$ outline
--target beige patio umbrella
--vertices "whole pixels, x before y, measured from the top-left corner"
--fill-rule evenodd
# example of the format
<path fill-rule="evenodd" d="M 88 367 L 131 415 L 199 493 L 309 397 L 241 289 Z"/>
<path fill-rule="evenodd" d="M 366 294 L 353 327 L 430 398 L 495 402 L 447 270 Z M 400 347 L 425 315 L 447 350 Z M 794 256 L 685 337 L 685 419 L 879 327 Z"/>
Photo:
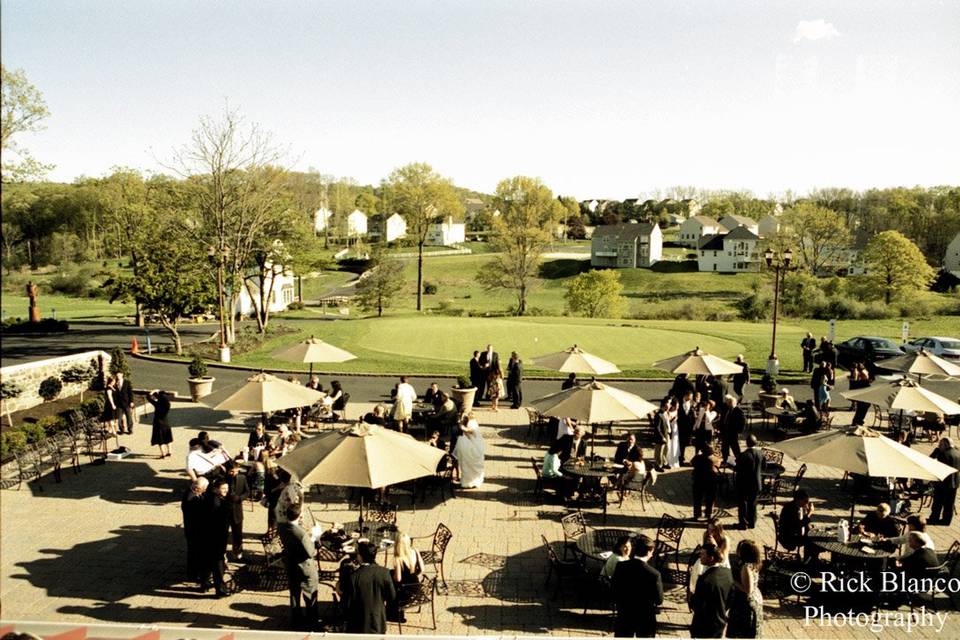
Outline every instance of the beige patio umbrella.
<path fill-rule="evenodd" d="M 902 372 L 916 375 L 920 379 L 924 376 L 931 376 L 960 377 L 960 367 L 940 357 L 921 349 L 921 350 L 891 359 L 878 362 L 877 366 L 883 369 Z"/>
<path fill-rule="evenodd" d="M 346 486 L 376 489 L 434 474 L 440 461 L 447 454 L 442 450 L 418 441 L 411 436 L 377 426 L 362 423 L 357 425 L 325 433 L 302 442 L 292 451 L 279 459 L 278 465 L 300 479 L 303 484 Z M 362 531 L 363 506 L 361 501 L 359 525 Z"/>
<path fill-rule="evenodd" d="M 695 350 L 653 363 L 654 368 L 668 371 L 675 374 L 702 375 L 731 375 L 740 373 L 744 370 L 741 365 L 706 353 L 696 347 Z"/>
<path fill-rule="evenodd" d="M 304 386 L 292 383 L 267 373 L 261 372 L 249 378 L 240 389 L 213 407 L 214 409 L 246 413 L 268 413 L 296 407 L 304 407 L 312 405 L 323 398 L 324 394 Z"/>
<path fill-rule="evenodd" d="M 313 363 L 338 363 L 356 359 L 356 355 L 311 336 L 310 338 L 291 346 L 279 350 L 273 353 L 273 357 L 290 362 L 309 363 L 310 367 L 310 375 L 313 376 Z"/>
<path fill-rule="evenodd" d="M 960 405 L 923 387 L 910 380 L 900 380 L 893 383 L 884 385 L 876 385 L 863 389 L 840 393 L 844 398 L 879 406 L 891 410 L 939 413 L 945 415 L 955 415 L 960 414 Z"/>
<path fill-rule="evenodd" d="M 579 373 L 595 375 L 601 375 L 620 372 L 617 366 L 613 363 L 581 350 L 576 344 L 572 347 L 562 351 L 534 358 L 532 363 L 547 369 L 568 373 Z"/>
<path fill-rule="evenodd" d="M 957 470 L 932 458 L 925 454 L 900 444 L 865 426 L 848 429 L 836 429 L 790 439 L 771 446 L 800 461 L 825 465 L 848 472 L 873 477 L 898 477 L 938 481 L 945 478 Z"/>

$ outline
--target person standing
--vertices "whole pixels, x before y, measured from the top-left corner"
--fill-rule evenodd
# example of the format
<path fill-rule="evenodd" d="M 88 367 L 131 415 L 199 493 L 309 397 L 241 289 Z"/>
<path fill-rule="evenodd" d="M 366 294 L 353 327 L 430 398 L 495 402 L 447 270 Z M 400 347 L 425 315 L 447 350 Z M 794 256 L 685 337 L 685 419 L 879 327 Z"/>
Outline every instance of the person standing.
<path fill-rule="evenodd" d="M 205 545 L 203 563 L 203 573 L 204 579 L 211 574 L 216 594 L 219 598 L 228 594 L 225 585 L 224 577 L 225 571 L 225 561 L 231 506 L 227 499 L 229 486 L 225 479 L 221 478 L 212 483 L 207 495 L 207 512 L 208 516 L 207 529 L 204 533 Z"/>
<path fill-rule="evenodd" d="M 461 488 L 469 489 L 481 486 L 484 481 L 484 463 L 485 449 L 481 429 L 472 412 L 463 415 L 461 426 L 461 433 L 454 447 L 451 452 L 458 462 Z"/>
<path fill-rule="evenodd" d="M 743 540 L 738 544 L 737 555 L 740 561 L 739 575 L 734 581 L 730 599 L 729 620 L 726 638 L 762 638 L 763 600 L 759 587 L 759 576 L 762 564 L 762 558 L 757 542 L 750 540 Z"/>
<path fill-rule="evenodd" d="M 100 421 L 104 424 L 109 432 L 115 437 L 118 433 L 118 413 L 116 401 L 116 383 L 114 378 L 107 377 L 104 388 L 104 395 L 103 410 L 100 417 Z"/>
<path fill-rule="evenodd" d="M 124 427 L 127 434 L 132 436 L 132 430 L 134 423 L 134 397 L 131 382 L 125 379 L 123 372 L 117 372 L 116 377 L 116 383 L 115 402 L 117 407 L 120 429 L 120 433 L 124 433 Z"/>
<path fill-rule="evenodd" d="M 648 536 L 640 534 L 633 543 L 634 557 L 618 563 L 613 573 L 613 591 L 617 606 L 614 637 L 630 637 L 651 638 L 657 635 L 657 611 L 663 600 L 664 593 L 660 572 L 649 564 L 654 548 L 653 542 Z"/>
<path fill-rule="evenodd" d="M 695 592 L 691 595 L 690 604 L 693 614 L 690 630 L 691 638 L 721 638 L 727 625 L 730 594 L 733 588 L 733 577 L 730 569 L 722 565 L 722 555 L 715 544 L 706 544 L 700 549 L 700 563 L 706 568 L 697 581 Z"/>
<path fill-rule="evenodd" d="M 803 373 L 811 372 L 812 373 L 814 369 L 814 362 L 813 355 L 817 345 L 816 340 L 810 332 L 807 332 L 805 337 L 801 341 L 800 347 L 801 346 L 803 362 Z"/>
<path fill-rule="evenodd" d="M 508 363 L 507 378 L 507 391 L 511 404 L 511 409 L 519 409 L 522 404 L 522 390 L 523 368 L 522 363 L 516 351 L 512 351 L 510 359 Z"/>
<path fill-rule="evenodd" d="M 678 422 L 679 420 L 679 401 L 675 398 L 671 398 L 668 411 L 669 435 L 667 445 L 667 465 L 671 468 L 680 468 L 680 443 Z"/>
<path fill-rule="evenodd" d="M 417 394 L 413 386 L 408 383 L 406 376 L 400 376 L 400 382 L 397 387 L 393 412 L 393 418 L 397 423 L 399 432 L 403 433 L 412 418 L 413 412 L 413 405 L 417 398 Z"/>
<path fill-rule="evenodd" d="M 562 382 L 561 386 L 561 390 L 566 390 L 578 386 L 579 382 L 577 378 L 576 373 L 570 373 L 567 378 L 567 379 Z"/>
<path fill-rule="evenodd" d="M 685 466 L 685 459 L 686 449 L 691 443 L 693 428 L 696 418 L 696 404 L 693 400 L 693 390 L 687 390 L 683 394 L 678 407 L 677 421 L 679 438 L 679 465 Z"/>
<path fill-rule="evenodd" d="M 744 387 L 751 382 L 750 369 L 748 363 L 745 361 L 744 356 L 741 354 L 737 356 L 735 363 L 741 366 L 742 371 L 733 375 L 732 379 L 734 392 L 742 403 L 744 393 Z"/>
<path fill-rule="evenodd" d="M 960 482 L 960 474 L 955 472 L 935 484 L 930 518 L 926 521 L 930 524 L 949 526 L 952 520 L 957 493 Z M 940 440 L 936 449 L 931 453 L 931 457 L 960 471 L 960 449 L 953 447 L 951 440 L 945 437 Z"/>
<path fill-rule="evenodd" d="M 712 512 L 717 493 L 721 465 L 721 461 L 707 444 L 700 444 L 691 462 L 692 470 L 693 492 L 694 519 L 698 521 L 703 513 L 708 521 L 712 518 Z"/>
<path fill-rule="evenodd" d="M 187 549 L 187 570 L 189 579 L 198 582 L 201 592 L 205 592 L 209 586 L 204 569 L 205 541 L 208 517 L 208 507 L 205 495 L 209 484 L 207 478 L 199 477 L 194 480 L 184 494 L 181 501 L 181 509 L 183 517 L 183 526 Z"/>
<path fill-rule="evenodd" d="M 170 401 L 165 391 L 154 390 L 147 396 L 147 400 L 154 406 L 154 412 L 152 424 L 151 445 L 155 445 L 159 447 L 160 453 L 159 458 L 169 457 L 171 455 L 169 446 L 173 439 L 172 434 L 172 430 L 167 420 L 171 405 Z"/>
<path fill-rule="evenodd" d="M 756 513 L 758 497 L 762 486 L 762 472 L 764 461 L 763 454 L 754 435 L 750 434 L 746 438 L 747 449 L 737 457 L 735 482 L 738 505 L 738 522 L 741 529 L 754 529 L 756 525 Z"/>
<path fill-rule="evenodd" d="M 479 351 L 474 351 L 473 356 L 469 362 L 470 372 L 470 378 L 472 386 L 476 388 L 473 404 L 475 406 L 479 406 L 481 398 L 483 397 L 486 386 L 486 375 L 479 360 Z M 462 409 L 466 410 L 466 406 Z"/>
<path fill-rule="evenodd" d="M 368 542 L 359 542 L 357 547 L 360 564 L 349 577 L 343 603 L 346 616 L 346 633 L 381 634 L 386 634 L 386 615 L 387 605 L 396 601 L 396 593 L 390 571 L 376 564 L 377 547 Z"/>
<path fill-rule="evenodd" d="M 502 370 L 498 366 L 489 369 L 487 384 L 487 390 L 492 406 L 492 411 L 498 411 L 499 399 L 505 395 L 503 376 Z"/>
<path fill-rule="evenodd" d="M 234 560 L 242 560 L 243 536 L 243 521 L 244 517 L 243 502 L 249 497 L 250 493 L 245 474 L 240 473 L 240 466 L 233 460 L 229 460 L 224 464 L 229 490 L 227 500 L 231 507 L 228 524 L 232 535 L 232 549 Z"/>
<path fill-rule="evenodd" d="M 318 603 L 319 581 L 315 544 L 309 533 L 300 526 L 301 505 L 293 504 L 287 509 L 286 518 L 276 526 L 283 550 L 282 556 L 287 575 L 295 625 L 305 602 L 303 621 L 308 630 L 318 630 Z"/>
<path fill-rule="evenodd" d="M 858 362 L 854 366 L 850 374 L 849 385 L 850 390 L 855 390 L 867 388 L 871 385 L 870 375 L 863 363 Z M 863 426 L 871 404 L 864 402 L 854 401 L 854 415 L 852 421 L 852 426 Z"/>
<path fill-rule="evenodd" d="M 661 403 L 659 411 L 655 414 L 654 427 L 654 461 L 656 472 L 663 472 L 667 465 L 667 449 L 671 431 L 669 411 L 670 405 L 670 398 L 665 398 Z"/>
<path fill-rule="evenodd" d="M 732 451 L 735 460 L 739 456 L 741 451 L 739 441 L 739 437 L 746 427 L 746 419 L 742 409 L 738 405 L 738 401 L 736 397 L 727 394 L 724 399 L 725 410 L 722 417 L 721 437 L 722 441 L 722 453 L 723 461 L 727 462 Z"/>

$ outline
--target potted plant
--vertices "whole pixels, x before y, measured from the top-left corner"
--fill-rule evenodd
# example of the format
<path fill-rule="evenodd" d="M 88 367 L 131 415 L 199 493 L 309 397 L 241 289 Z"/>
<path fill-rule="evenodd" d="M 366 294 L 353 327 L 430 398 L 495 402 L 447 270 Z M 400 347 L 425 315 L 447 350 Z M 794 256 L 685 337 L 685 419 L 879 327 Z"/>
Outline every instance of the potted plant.
<path fill-rule="evenodd" d="M 198 353 L 194 353 L 191 361 L 188 366 L 188 370 L 189 376 L 188 381 L 191 397 L 194 402 L 198 402 L 202 398 L 208 395 L 212 392 L 212 388 L 215 378 L 207 375 L 207 366 L 203 359 Z"/>
<path fill-rule="evenodd" d="M 468 377 L 460 375 L 457 379 L 456 384 L 452 389 L 452 398 L 459 407 L 461 412 L 468 411 L 473 405 L 477 389 L 472 384 Z"/>
<path fill-rule="evenodd" d="M 768 408 L 774 406 L 779 396 L 776 392 L 777 388 L 777 381 L 775 376 L 769 373 L 765 373 L 762 378 L 760 384 L 762 392 L 757 395 L 764 408 Z"/>

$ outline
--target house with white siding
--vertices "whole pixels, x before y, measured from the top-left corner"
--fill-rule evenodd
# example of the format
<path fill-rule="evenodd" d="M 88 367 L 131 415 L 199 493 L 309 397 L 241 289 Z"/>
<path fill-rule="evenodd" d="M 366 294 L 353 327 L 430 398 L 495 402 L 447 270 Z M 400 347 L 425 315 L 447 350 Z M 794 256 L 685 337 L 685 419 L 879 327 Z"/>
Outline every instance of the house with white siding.
<path fill-rule="evenodd" d="M 384 242 L 392 242 L 406 236 L 407 232 L 407 225 L 405 219 L 396 212 L 391 215 L 386 217 L 382 214 L 375 215 L 370 218 L 368 226 L 368 233 L 372 240 Z"/>
<path fill-rule="evenodd" d="M 326 230 L 334 213 L 325 207 L 322 207 L 314 213 L 314 231 L 319 234 Z"/>
<path fill-rule="evenodd" d="M 448 216 L 444 221 L 429 225 L 427 232 L 425 244 L 436 246 L 450 246 L 457 244 L 464 243 L 466 238 L 466 227 L 465 223 L 454 223 L 452 216 Z"/>
<path fill-rule="evenodd" d="M 758 230 L 758 235 L 762 238 L 769 238 L 774 236 L 779 232 L 780 226 L 780 218 L 771 214 L 767 214 L 757 222 Z"/>
<path fill-rule="evenodd" d="M 944 271 L 945 270 L 952 273 L 960 277 L 960 232 L 953 239 L 948 246 L 944 257 L 943 264 Z"/>
<path fill-rule="evenodd" d="M 264 280 L 264 287 L 269 293 L 267 303 L 270 313 L 283 312 L 295 299 L 295 276 L 291 271 L 278 268 L 271 269 Z M 237 312 L 243 316 L 251 316 L 260 306 L 259 276 L 252 274 L 245 279 L 237 300 Z"/>
<path fill-rule="evenodd" d="M 367 235 L 368 231 L 368 218 L 366 214 L 358 209 L 356 209 L 347 215 L 347 237 L 358 237 Z"/>
<path fill-rule="evenodd" d="M 591 266 L 598 267 L 629 268 L 649 267 L 662 258 L 662 233 L 657 223 L 633 223 L 610 225 L 600 225 L 596 227 L 591 238 Z"/>
<path fill-rule="evenodd" d="M 761 258 L 757 246 L 760 240 L 757 235 L 744 226 L 739 226 L 729 232 L 704 237 L 698 249 L 698 270 L 702 272 L 732 273 L 749 272 L 757 272 Z"/>
<path fill-rule="evenodd" d="M 677 240 L 681 245 L 697 248 L 702 238 L 709 235 L 715 235 L 724 231 L 719 222 L 708 216 L 697 215 L 689 218 L 682 223 L 678 233 Z"/>

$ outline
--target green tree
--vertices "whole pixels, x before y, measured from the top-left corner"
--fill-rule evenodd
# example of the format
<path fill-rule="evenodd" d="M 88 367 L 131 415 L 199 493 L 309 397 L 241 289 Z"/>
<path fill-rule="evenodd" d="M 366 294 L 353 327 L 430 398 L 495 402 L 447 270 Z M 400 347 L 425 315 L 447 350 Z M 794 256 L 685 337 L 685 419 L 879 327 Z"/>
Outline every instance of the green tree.
<path fill-rule="evenodd" d="M 367 312 L 376 311 L 378 317 L 382 317 L 384 309 L 391 307 L 401 291 L 404 284 L 404 265 L 400 260 L 388 258 L 385 253 L 378 249 L 372 254 L 369 268 L 357 286 L 357 300 L 361 309 Z"/>
<path fill-rule="evenodd" d="M 935 277 L 935 270 L 928 265 L 923 255 L 914 243 L 898 231 L 884 231 L 870 239 L 861 257 L 867 270 L 865 279 L 874 289 L 882 292 L 885 303 L 889 305 L 894 298 L 906 296 L 926 289 Z"/>
<path fill-rule="evenodd" d="M 371 191 L 364 190 L 359 193 L 355 199 L 354 203 L 355 207 L 369 216 L 377 213 L 378 207 L 378 200 L 375 194 Z"/>
<path fill-rule="evenodd" d="M 570 281 L 565 295 L 566 307 L 572 313 L 592 317 L 620 318 L 626 306 L 626 299 L 622 296 L 623 286 L 620 280 L 620 273 L 615 270 L 592 270 L 578 275 Z"/>
<path fill-rule="evenodd" d="M 29 151 L 16 143 L 13 139 L 17 134 L 43 130 L 41 122 L 50 115 L 41 92 L 30 83 L 22 70 L 9 71 L 0 64 L 0 108 L 2 112 L 0 119 L 0 153 L 3 157 L 0 173 L 4 184 L 40 178 L 53 167 L 49 165 L 43 165 L 33 158 Z"/>
<path fill-rule="evenodd" d="M 800 203 L 785 212 L 782 219 L 783 237 L 796 248 L 800 262 L 813 274 L 819 273 L 826 267 L 837 262 L 843 255 L 849 244 L 850 234 L 842 217 L 834 211 L 809 203 Z"/>
<path fill-rule="evenodd" d="M 462 217 L 463 207 L 451 181 L 441 176 L 426 163 L 411 163 L 393 171 L 383 185 L 389 199 L 396 211 L 405 218 L 407 225 L 407 233 L 417 244 L 418 252 L 417 275 L 417 311 L 422 310 L 423 272 L 423 252 L 430 226 L 448 216 L 458 219 Z"/>
<path fill-rule="evenodd" d="M 515 290 L 517 298 L 516 315 L 522 315 L 526 312 L 528 294 L 537 276 L 543 250 L 552 240 L 549 230 L 563 215 L 564 209 L 544 184 L 537 178 L 518 176 L 501 181 L 497 187 L 494 200 L 496 209 L 500 210 L 501 215 L 493 219 L 491 242 L 498 255 L 479 270 L 477 280 L 488 289 L 501 288 Z"/>

